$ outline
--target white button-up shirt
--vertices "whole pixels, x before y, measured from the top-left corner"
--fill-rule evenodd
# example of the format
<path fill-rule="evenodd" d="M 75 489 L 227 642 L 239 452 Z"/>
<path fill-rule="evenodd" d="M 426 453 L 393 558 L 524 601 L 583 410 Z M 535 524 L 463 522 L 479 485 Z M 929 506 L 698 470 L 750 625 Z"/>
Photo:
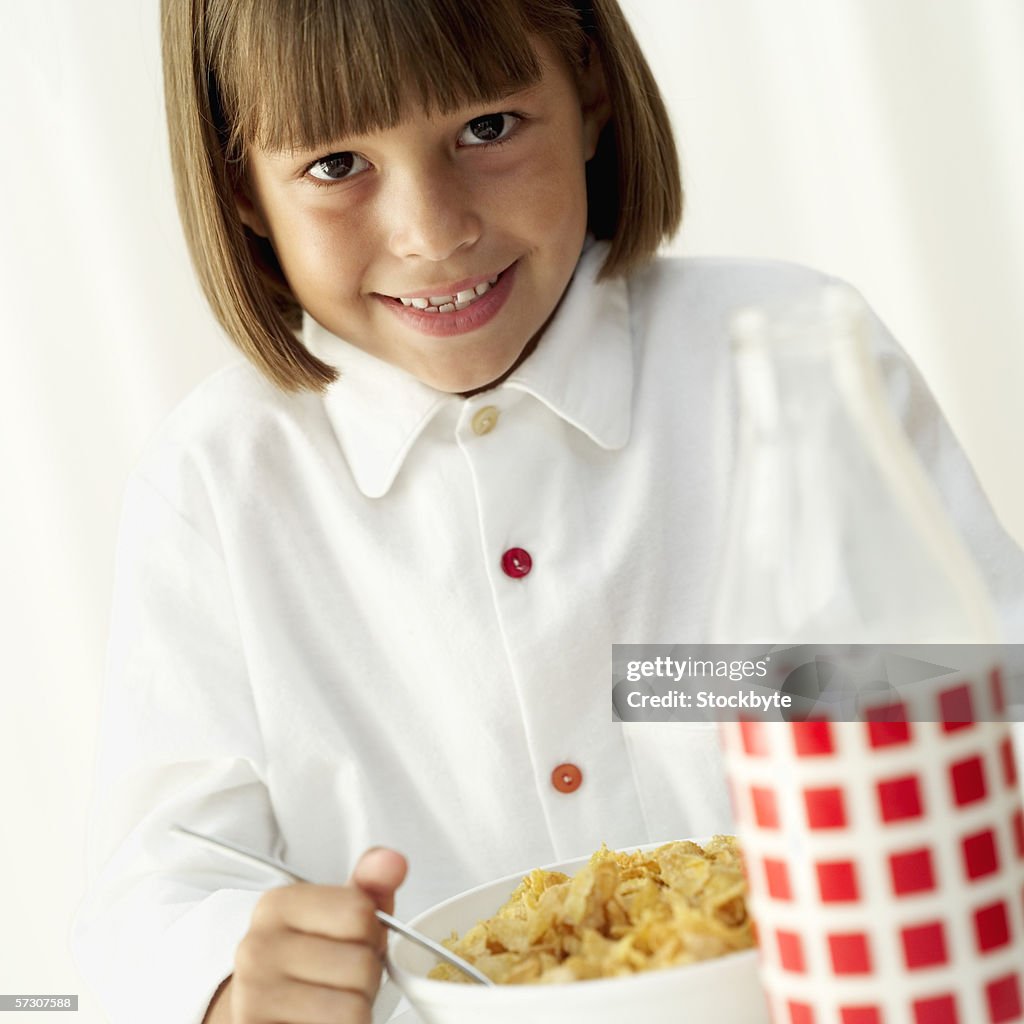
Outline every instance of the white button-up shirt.
<path fill-rule="evenodd" d="M 714 728 L 703 724 L 624 724 L 612 722 L 611 643 L 677 643 L 702 641 L 733 457 L 727 321 L 734 307 L 799 294 L 823 278 L 791 265 L 715 260 L 660 260 L 631 279 L 594 283 L 607 246 L 595 243 L 584 254 L 568 292 L 535 352 L 500 386 L 469 398 L 440 393 L 306 321 L 305 344 L 341 372 L 325 395 L 282 393 L 244 364 L 219 372 L 188 398 L 163 426 L 129 485 L 122 525 L 92 849 L 92 883 L 75 932 L 77 956 L 106 1003 L 112 1024 L 196 1024 L 231 964 L 261 890 L 281 882 L 167 832 L 173 821 L 277 855 L 313 881 L 342 884 L 365 847 L 383 843 L 407 853 L 412 868 L 396 904 L 401 917 L 487 879 L 592 851 L 730 829 Z M 998 525 L 961 452 L 916 373 L 879 325 L 875 339 L 890 397 L 996 596 L 1008 637 L 1024 639 L 1024 557 Z"/>

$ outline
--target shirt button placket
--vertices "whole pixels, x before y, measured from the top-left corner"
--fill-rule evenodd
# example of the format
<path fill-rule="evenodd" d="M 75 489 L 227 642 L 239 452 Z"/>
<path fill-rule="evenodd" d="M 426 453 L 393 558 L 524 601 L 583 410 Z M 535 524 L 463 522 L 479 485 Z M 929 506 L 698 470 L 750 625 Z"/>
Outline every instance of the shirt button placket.
<path fill-rule="evenodd" d="M 530 574 L 533 568 L 533 559 L 529 551 L 519 546 L 512 546 L 501 553 L 500 564 L 503 572 L 510 580 L 521 580 Z M 559 794 L 568 795 L 576 792 L 582 784 L 583 774 L 578 765 L 568 762 L 557 765 L 551 772 L 549 778 L 552 788 Z M 498 424 L 500 410 L 491 404 L 480 408 L 470 417 L 469 426 L 475 436 L 483 437 L 491 433 Z"/>

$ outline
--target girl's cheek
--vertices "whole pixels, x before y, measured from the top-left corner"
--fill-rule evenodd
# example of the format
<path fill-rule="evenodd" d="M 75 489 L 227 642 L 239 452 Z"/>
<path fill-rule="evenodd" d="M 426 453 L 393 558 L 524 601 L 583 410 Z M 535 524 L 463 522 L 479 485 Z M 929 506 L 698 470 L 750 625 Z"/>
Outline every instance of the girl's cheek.
<path fill-rule="evenodd" d="M 360 251 L 369 241 L 366 230 L 367 217 L 337 204 L 325 205 L 297 221 L 292 240 L 292 246 L 301 251 L 307 259 L 330 262 L 336 265 L 348 256 Z"/>
<path fill-rule="evenodd" d="M 570 164 L 559 166 L 556 173 L 549 171 L 518 183 L 514 193 L 509 199 L 508 207 L 516 211 L 516 218 L 521 217 L 538 226 L 546 226 L 550 230 L 573 223 L 586 208 L 586 183 L 583 168 Z"/>

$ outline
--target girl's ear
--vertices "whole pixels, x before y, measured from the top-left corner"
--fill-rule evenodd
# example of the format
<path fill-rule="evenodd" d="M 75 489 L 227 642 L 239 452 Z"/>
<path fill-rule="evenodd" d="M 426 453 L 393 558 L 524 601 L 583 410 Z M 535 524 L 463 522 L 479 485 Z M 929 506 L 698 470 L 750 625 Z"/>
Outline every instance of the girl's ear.
<path fill-rule="evenodd" d="M 601 60 L 598 48 L 591 41 L 587 63 L 578 76 L 578 83 L 583 121 L 583 135 L 586 160 L 590 160 L 596 151 L 599 138 L 611 115 L 611 106 Z"/>
<path fill-rule="evenodd" d="M 248 185 L 242 180 L 235 182 L 234 194 L 236 209 L 242 223 L 260 237 L 269 239 L 269 231 L 257 204 L 252 197 Z"/>

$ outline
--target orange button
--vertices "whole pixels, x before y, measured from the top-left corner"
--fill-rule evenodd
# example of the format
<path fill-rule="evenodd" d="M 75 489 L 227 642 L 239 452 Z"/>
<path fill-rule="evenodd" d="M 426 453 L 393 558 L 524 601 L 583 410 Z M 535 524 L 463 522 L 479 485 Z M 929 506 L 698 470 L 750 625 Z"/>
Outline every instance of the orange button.
<path fill-rule="evenodd" d="M 569 763 L 563 763 L 554 769 L 551 776 L 553 786 L 562 793 L 571 793 L 578 789 L 582 782 L 582 772 L 576 765 Z"/>

